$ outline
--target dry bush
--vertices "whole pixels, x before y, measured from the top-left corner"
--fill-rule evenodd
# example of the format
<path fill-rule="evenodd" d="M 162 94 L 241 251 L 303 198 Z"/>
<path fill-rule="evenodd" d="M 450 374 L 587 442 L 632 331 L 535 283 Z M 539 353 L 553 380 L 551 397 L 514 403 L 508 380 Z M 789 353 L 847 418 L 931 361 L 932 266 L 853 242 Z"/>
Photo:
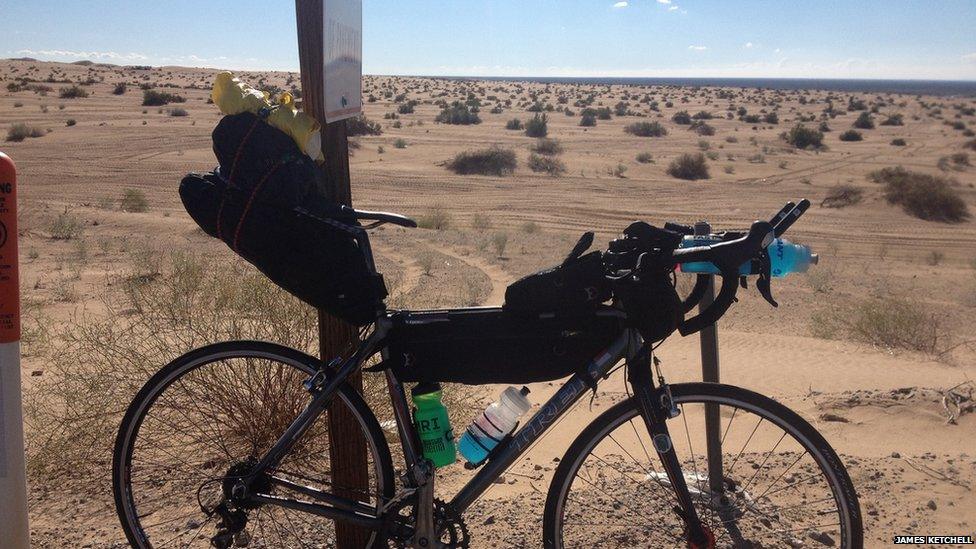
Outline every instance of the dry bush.
<path fill-rule="evenodd" d="M 707 164 L 705 157 L 702 153 L 696 153 L 692 154 L 686 153 L 673 160 L 667 169 L 667 173 L 673 177 L 688 180 L 707 179 L 710 177 Z"/>
<path fill-rule="evenodd" d="M 803 126 L 802 124 L 798 124 L 786 133 L 782 134 L 784 139 L 791 145 L 800 149 L 820 149 L 823 145 L 823 132 Z"/>
<path fill-rule="evenodd" d="M 830 188 L 826 196 L 821 203 L 821 207 L 832 208 L 842 208 L 860 203 L 863 199 L 863 189 L 847 184 L 839 184 Z"/>
<path fill-rule="evenodd" d="M 900 166 L 871 172 L 868 177 L 872 180 L 885 186 L 884 195 L 889 203 L 900 205 L 908 213 L 924 220 L 946 222 L 961 222 L 970 217 L 967 205 L 952 186 L 952 182 L 945 178 L 906 170 Z"/>
<path fill-rule="evenodd" d="M 27 456 L 32 482 L 43 483 L 109 477 L 113 441 L 125 409 L 142 385 L 165 364 L 185 352 L 209 343 L 237 339 L 256 339 L 276 342 L 317 355 L 317 311 L 280 289 L 244 261 L 178 252 L 166 256 L 146 247 L 128 257 L 130 265 L 120 284 L 125 293 L 104 299 L 102 313 L 79 313 L 56 334 L 43 336 L 58 342 L 47 345 L 47 370 L 25 393 L 25 422 L 28 429 Z M 220 402 L 218 407 L 235 411 L 221 418 L 224 437 L 232 442 L 238 426 L 247 441 L 275 439 L 310 397 L 301 385 L 301 374 L 291 378 L 295 388 L 280 386 L 268 393 L 290 397 L 272 402 L 242 398 L 207 387 Z M 363 394 L 382 420 L 389 419 L 385 381 L 378 375 L 365 375 Z M 470 412 L 472 390 L 453 386 L 444 393 L 450 410 L 459 415 Z"/>
<path fill-rule="evenodd" d="M 450 214 L 441 206 L 437 205 L 430 209 L 426 214 L 419 217 L 417 221 L 418 227 L 427 229 L 444 230 L 448 228 L 453 224 Z"/>
<path fill-rule="evenodd" d="M 525 124 L 525 135 L 529 137 L 542 138 L 546 137 L 548 134 L 548 115 L 536 113 L 532 119 L 528 120 Z"/>
<path fill-rule="evenodd" d="M 626 133 L 642 137 L 662 137 L 667 135 L 667 131 L 665 127 L 658 122 L 638 122 L 627 125 L 624 129 Z"/>
<path fill-rule="evenodd" d="M 863 141 L 863 135 L 859 132 L 855 130 L 848 130 L 839 135 L 839 140 L 848 142 Z"/>
<path fill-rule="evenodd" d="M 58 215 L 52 222 L 49 228 L 49 232 L 53 240 L 69 240 L 79 238 L 83 231 L 83 224 L 76 216 L 66 211 Z"/>
<path fill-rule="evenodd" d="M 566 172 L 566 167 L 564 163 L 557 158 L 540 155 L 533 153 L 529 155 L 527 165 L 533 172 L 542 173 L 546 173 L 555 177 L 561 175 Z"/>
<path fill-rule="evenodd" d="M 120 204 L 122 211 L 139 213 L 149 211 L 149 203 L 144 192 L 137 189 L 125 189 Z"/>
<path fill-rule="evenodd" d="M 815 336 L 829 338 L 844 337 L 878 346 L 887 349 L 903 349 L 935 354 L 945 347 L 949 335 L 940 318 L 930 312 L 930 307 L 924 304 L 899 297 L 887 295 L 855 302 L 845 306 L 833 306 L 826 308 L 814 316 L 812 327 Z"/>
<path fill-rule="evenodd" d="M 563 146 L 558 140 L 549 138 L 541 138 L 532 146 L 531 150 L 535 153 L 547 156 L 553 156 L 561 154 L 563 151 Z"/>
<path fill-rule="evenodd" d="M 514 172 L 517 166 L 517 159 L 514 151 L 495 147 L 473 151 L 466 151 L 459 153 L 450 161 L 446 164 L 447 168 L 456 173 L 462 175 L 473 174 L 502 176 L 509 175 Z"/>
<path fill-rule="evenodd" d="M 147 90 L 144 90 L 142 106 L 162 106 L 171 103 L 183 103 L 187 100 L 184 97 L 166 92 L 151 89 Z"/>
<path fill-rule="evenodd" d="M 38 138 L 47 134 L 42 128 L 22 123 L 18 123 L 11 126 L 8 130 L 6 141 L 11 142 L 20 142 L 27 138 Z"/>
<path fill-rule="evenodd" d="M 60 88 L 59 93 L 59 97 L 64 99 L 85 98 L 89 96 L 89 92 L 77 85 L 72 85 L 74 86 Z"/>
<path fill-rule="evenodd" d="M 25 401 L 25 421 L 28 427 L 28 463 L 34 478 L 52 479 L 63 475 L 108 475 L 114 435 L 127 405 L 150 376 L 178 355 L 202 345 L 228 339 L 261 339 L 278 342 L 309 352 L 317 340 L 316 312 L 277 287 L 241 260 L 222 262 L 184 253 L 171 254 L 166 269 L 157 269 L 160 253 L 149 249 L 144 255 L 130 254 L 129 272 L 121 281 L 124 295 L 105 298 L 103 314 L 81 312 L 68 322 L 57 335 L 44 376 L 28 391 Z M 56 358 L 70 356 L 70 361 Z"/>

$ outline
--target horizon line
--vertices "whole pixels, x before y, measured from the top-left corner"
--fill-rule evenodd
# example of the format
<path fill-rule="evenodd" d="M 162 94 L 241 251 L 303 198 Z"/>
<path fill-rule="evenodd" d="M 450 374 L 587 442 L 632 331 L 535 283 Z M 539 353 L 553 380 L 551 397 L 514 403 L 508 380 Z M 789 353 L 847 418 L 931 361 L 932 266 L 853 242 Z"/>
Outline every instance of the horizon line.
<path fill-rule="evenodd" d="M 639 79 L 678 80 L 767 80 L 836 81 L 893 82 L 942 82 L 976 84 L 976 79 L 925 78 L 917 77 L 828 77 L 802 76 L 661 76 L 647 75 L 637 76 L 601 75 L 597 76 L 589 75 L 466 75 L 399 73 L 370 73 L 364 72 L 364 76 L 458 79 L 525 80 L 556 79 L 567 79 L 588 80 L 611 79 L 630 80 Z M 239 69 L 223 67 L 164 64 L 160 65 L 133 63 L 126 64 L 112 63 L 87 59 L 71 61 L 46 60 L 25 56 L 4 58 L 3 60 L 10 61 L 54 63 L 81 65 L 88 63 L 95 65 L 118 67 L 180 68 L 195 69 L 220 70 L 255 73 L 256 72 L 275 72 L 299 74 L 300 70 L 276 69 Z"/>

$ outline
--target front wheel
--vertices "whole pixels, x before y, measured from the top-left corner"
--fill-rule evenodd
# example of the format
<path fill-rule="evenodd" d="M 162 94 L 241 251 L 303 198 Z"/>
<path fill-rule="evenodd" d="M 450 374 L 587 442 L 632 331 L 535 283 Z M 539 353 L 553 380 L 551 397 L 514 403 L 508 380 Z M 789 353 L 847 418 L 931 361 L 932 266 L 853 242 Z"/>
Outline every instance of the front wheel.
<path fill-rule="evenodd" d="M 681 415 L 668 421 L 668 429 L 690 493 L 704 527 L 715 538 L 715 547 L 838 547 L 856 549 L 863 547 L 862 523 L 856 494 L 848 475 L 836 453 L 811 425 L 791 410 L 769 398 L 741 388 L 711 383 L 671 384 L 672 396 Z M 627 399 L 604 412 L 579 435 L 558 467 L 549 490 L 544 517 L 544 543 L 546 548 L 595 547 L 689 547 L 684 525 L 676 510 L 677 500 L 657 456 L 634 398 Z M 712 469 L 721 472 L 721 478 L 710 478 L 706 448 L 705 411 L 718 418 L 722 463 L 713 460 Z"/>

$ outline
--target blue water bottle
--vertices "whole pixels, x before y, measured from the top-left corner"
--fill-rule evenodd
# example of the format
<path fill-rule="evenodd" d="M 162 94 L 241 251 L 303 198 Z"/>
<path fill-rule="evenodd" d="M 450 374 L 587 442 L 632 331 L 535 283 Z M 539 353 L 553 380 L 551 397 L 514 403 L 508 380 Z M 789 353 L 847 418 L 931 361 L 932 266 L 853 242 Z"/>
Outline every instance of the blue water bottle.
<path fill-rule="evenodd" d="M 775 277 L 783 277 L 792 272 L 806 272 L 810 265 L 817 264 L 819 259 L 818 255 L 812 252 L 808 246 L 793 243 L 783 238 L 775 238 L 768 248 L 771 266 L 771 274 Z M 710 262 L 688 262 L 680 264 L 680 272 L 687 273 L 721 274 L 719 269 Z M 684 237 L 680 246 L 682 248 L 704 246 L 719 243 L 719 240 L 707 235 L 703 236 L 693 236 L 689 235 Z M 752 266 L 750 262 L 746 262 L 739 268 L 739 274 L 744 275 L 752 274 Z"/>

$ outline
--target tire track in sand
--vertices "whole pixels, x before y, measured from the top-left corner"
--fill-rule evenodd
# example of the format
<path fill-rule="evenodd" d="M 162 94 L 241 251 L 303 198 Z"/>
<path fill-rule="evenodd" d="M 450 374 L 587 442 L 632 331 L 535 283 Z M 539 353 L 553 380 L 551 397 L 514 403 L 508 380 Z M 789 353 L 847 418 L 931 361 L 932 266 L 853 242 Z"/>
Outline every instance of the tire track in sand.
<path fill-rule="evenodd" d="M 427 241 L 421 243 L 437 252 L 455 259 L 483 272 L 491 283 L 491 290 L 485 299 L 483 305 L 503 305 L 505 290 L 508 284 L 514 280 L 512 276 L 499 266 L 493 264 L 482 258 L 470 253 L 466 255 L 451 247 Z"/>
<path fill-rule="evenodd" d="M 396 248 L 390 247 L 378 247 L 377 251 L 382 255 L 392 260 L 402 267 L 402 277 L 399 281 L 399 283 L 392 293 L 395 296 L 400 297 L 408 295 L 414 291 L 420 286 L 420 282 L 422 275 L 422 271 L 414 254 L 408 254 L 403 252 Z"/>

